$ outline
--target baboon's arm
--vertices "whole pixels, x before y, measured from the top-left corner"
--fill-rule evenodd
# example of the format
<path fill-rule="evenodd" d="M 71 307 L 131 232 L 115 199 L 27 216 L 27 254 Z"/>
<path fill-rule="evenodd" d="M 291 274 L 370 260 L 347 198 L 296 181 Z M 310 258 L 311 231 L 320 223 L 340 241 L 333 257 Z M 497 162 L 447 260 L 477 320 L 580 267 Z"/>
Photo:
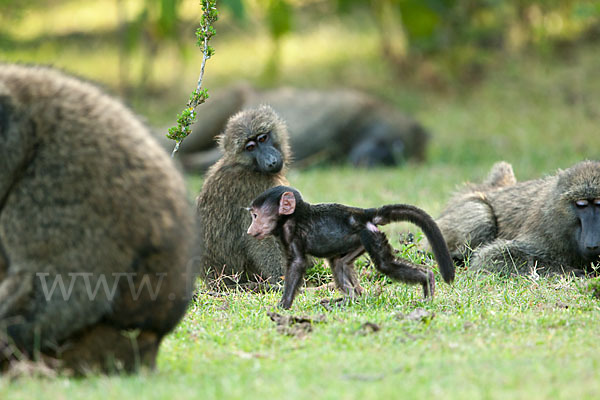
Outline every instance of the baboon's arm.
<path fill-rule="evenodd" d="M 470 260 L 469 269 L 476 270 L 484 270 L 508 274 L 538 274 L 542 275 L 571 273 L 577 276 L 581 276 L 585 274 L 583 270 L 578 269 L 565 265 L 561 265 L 555 261 L 549 261 L 545 251 L 539 248 L 540 244 L 521 238 L 513 240 L 498 239 L 477 249 L 473 254 Z"/>

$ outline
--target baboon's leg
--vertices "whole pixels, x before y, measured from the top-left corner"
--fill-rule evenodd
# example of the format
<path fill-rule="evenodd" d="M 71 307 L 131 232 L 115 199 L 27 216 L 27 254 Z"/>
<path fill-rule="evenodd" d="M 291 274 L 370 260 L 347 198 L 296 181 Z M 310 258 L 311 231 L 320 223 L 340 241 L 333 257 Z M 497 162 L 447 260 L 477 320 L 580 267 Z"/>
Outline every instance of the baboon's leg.
<path fill-rule="evenodd" d="M 257 282 L 251 281 L 239 284 L 237 287 L 245 291 L 255 293 L 262 293 L 281 292 L 283 288 L 282 284 L 272 283 L 268 281 L 260 281 L 261 277 L 257 277 Z"/>
<path fill-rule="evenodd" d="M 248 292 L 255 293 L 261 293 L 278 292 L 282 290 L 282 284 L 276 281 L 276 277 L 271 277 L 267 279 L 256 273 L 251 273 L 251 272 L 232 275 L 227 275 L 228 272 L 233 273 L 231 270 L 227 271 L 224 268 L 222 271 L 208 270 L 205 276 L 205 280 L 210 290 L 219 291 L 237 289 Z"/>
<path fill-rule="evenodd" d="M 258 240 L 245 234 L 238 239 L 242 241 L 243 251 L 247 260 L 243 267 L 243 271 L 237 271 L 229 265 L 219 265 L 218 260 L 223 258 L 216 255 L 212 257 L 208 254 L 204 256 L 207 265 L 201 267 L 206 281 L 211 290 L 224 290 L 237 288 L 243 290 L 262 293 L 281 290 L 282 284 L 282 271 L 285 271 L 283 255 L 274 237 L 269 237 L 262 240 Z M 208 249 L 203 251 L 209 252 L 212 250 Z"/>
<path fill-rule="evenodd" d="M 498 239 L 478 249 L 472 254 L 469 265 L 469 270 L 484 270 L 506 274 L 525 274 L 533 272 L 531 269 L 535 267 L 532 256 L 526 251 L 533 248 L 530 243 L 515 240 Z"/>
<path fill-rule="evenodd" d="M 11 265 L 10 270 L 19 272 L 9 273 L 0 284 L 0 328 L 15 346 L 28 356 L 32 356 L 35 352 L 53 346 L 67 338 L 73 333 L 97 322 L 102 316 L 110 311 L 111 305 L 103 290 L 99 290 L 95 298 L 90 299 L 83 275 L 77 276 L 68 273 L 60 274 L 33 273 L 27 271 L 54 271 L 56 267 L 45 265 L 30 265 L 25 268 L 21 265 Z M 88 284 L 92 289 L 96 287 L 97 279 L 88 275 Z M 107 284 L 111 287 L 111 277 L 107 276 Z"/>
<path fill-rule="evenodd" d="M 245 236 L 247 253 L 251 263 L 253 264 L 253 269 L 252 273 L 257 273 L 261 272 L 272 283 L 280 282 L 282 277 L 282 272 L 285 273 L 285 260 L 282 252 L 274 237 L 270 237 L 260 240 L 254 238 L 249 236 Z"/>
<path fill-rule="evenodd" d="M 559 265 L 554 262 L 544 262 L 544 253 L 538 249 L 540 244 L 525 240 L 516 239 L 511 240 L 498 239 L 487 245 L 483 246 L 473 253 L 469 265 L 469 270 L 485 270 L 508 275 L 511 274 L 537 274 L 541 275 L 558 274 L 572 274 L 576 276 L 584 276 L 585 272 L 580 269 L 573 268 L 569 266 Z"/>
<path fill-rule="evenodd" d="M 475 250 L 471 256 L 468 266 L 470 270 L 476 271 L 481 270 L 506 274 L 523 273 L 527 273 L 530 267 L 526 253 L 523 252 L 523 247 L 515 240 L 510 240 L 498 239 Z"/>
<path fill-rule="evenodd" d="M 150 368 L 154 368 L 160 340 L 156 333 L 149 331 L 141 330 L 125 331 L 103 323 L 93 326 L 82 333 L 66 341 L 61 347 L 54 350 L 53 355 L 62 361 L 62 366 L 81 374 L 93 372 L 118 372 L 123 371 L 132 372 L 138 370 L 142 366 Z"/>
<path fill-rule="evenodd" d="M 482 184 L 470 187 L 470 191 L 458 195 L 449 201 L 448 205 L 436 221 L 448 245 L 452 258 L 461 261 L 470 255 L 473 250 L 496 239 L 498 232 L 495 212 L 488 200 L 486 194 L 487 190 L 514 185 L 516 181 L 511 165 L 505 162 L 499 162 L 493 166 L 488 176 Z"/>
<path fill-rule="evenodd" d="M 354 265 L 354 260 L 362 254 L 363 254 L 365 250 L 361 245 L 358 249 L 341 257 L 339 257 L 328 259 L 333 275 L 336 286 L 345 296 L 352 298 L 359 296 L 363 293 L 364 289 L 360 285 Z"/>
<path fill-rule="evenodd" d="M 305 275 L 308 265 L 308 260 L 297 246 L 291 246 L 291 253 L 288 255 L 289 259 L 285 276 L 283 296 L 279 304 L 283 309 L 289 309 L 300 286 Z"/>
<path fill-rule="evenodd" d="M 448 245 L 449 250 L 453 259 L 458 260 L 463 260 L 476 248 L 495 239 L 497 234 L 497 227 L 495 217 L 493 211 L 486 201 L 474 194 L 468 199 L 463 198 L 454 202 L 451 201 L 450 205 L 446 210 L 436 221 Z"/>
<path fill-rule="evenodd" d="M 373 261 L 377 269 L 391 278 L 400 281 L 412 284 L 421 284 L 424 292 L 424 297 L 429 297 L 434 295 L 435 283 L 432 271 L 428 271 L 406 260 L 394 258 L 393 249 L 389 243 L 384 233 L 379 231 L 376 232 L 368 229 L 363 229 L 360 233 L 361 241 L 366 250 Z"/>

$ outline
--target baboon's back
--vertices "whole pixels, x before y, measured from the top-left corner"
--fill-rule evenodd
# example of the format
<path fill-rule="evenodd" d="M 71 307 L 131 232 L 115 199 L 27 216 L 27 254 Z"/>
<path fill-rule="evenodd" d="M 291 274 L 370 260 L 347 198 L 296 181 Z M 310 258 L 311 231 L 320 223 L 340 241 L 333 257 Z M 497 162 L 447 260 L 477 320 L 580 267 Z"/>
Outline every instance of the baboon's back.
<path fill-rule="evenodd" d="M 40 329 L 43 343 L 61 342 L 101 321 L 118 329 L 137 328 L 154 332 L 159 339 L 174 326 L 185 310 L 191 286 L 186 270 L 193 228 L 184 183 L 168 156 L 151 137 L 145 126 L 123 105 L 92 85 L 52 69 L 0 64 L 0 98 L 4 97 L 5 142 L 0 144 L 0 156 L 8 154 L 7 168 L 0 172 L 0 227 L 0 240 L 9 264 L 8 272 L 0 285 L 0 299 L 5 305 L 0 311 L 0 318 L 23 317 L 26 322 L 8 326 L 14 340 L 28 350 L 34 329 Z M 44 292 L 58 276 L 68 285 L 75 278 L 72 293 L 66 297 L 55 291 L 49 298 Z M 19 290 L 9 293 L 1 290 L 10 286 Z M 112 293 L 103 290 L 103 279 Z M 19 156 L 9 156 L 15 150 Z"/>

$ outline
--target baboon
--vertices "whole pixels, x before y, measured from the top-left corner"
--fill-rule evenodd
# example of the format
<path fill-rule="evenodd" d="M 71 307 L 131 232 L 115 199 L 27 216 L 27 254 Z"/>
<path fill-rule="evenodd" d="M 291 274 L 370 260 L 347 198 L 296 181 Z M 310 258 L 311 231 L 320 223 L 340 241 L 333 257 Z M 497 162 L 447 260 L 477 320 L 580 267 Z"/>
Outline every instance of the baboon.
<path fill-rule="evenodd" d="M 450 200 L 437 222 L 443 233 L 453 257 L 463 261 L 470 256 L 469 267 L 475 270 L 483 269 L 505 273 L 572 273 L 579 275 L 593 271 L 592 264 L 600 262 L 600 161 L 583 161 L 565 170 L 559 170 L 555 175 L 529 181 L 517 182 L 510 164 L 501 162 L 494 165 L 487 179 L 481 184 L 468 186 Z"/>
<path fill-rule="evenodd" d="M 228 117 L 243 109 L 256 107 L 261 104 L 269 104 L 286 123 L 290 137 L 290 144 L 294 154 L 294 167 L 303 167 L 331 162 L 347 162 L 356 166 L 369 167 L 384 165 L 399 165 L 408 160 L 424 161 L 429 134 L 421 124 L 388 104 L 363 92 L 347 89 L 317 90 L 285 87 L 262 91 L 245 84 L 236 84 L 223 89 L 212 96 L 210 101 L 198 111 L 198 121 L 193 128 L 193 134 L 183 142 L 180 151 L 180 160 L 189 171 L 204 171 L 222 155 L 215 145 L 214 137 L 223 131 Z"/>
<path fill-rule="evenodd" d="M 7 368 L 13 360 L 23 358 L 54 360 L 52 364 L 81 373 L 93 371 L 134 371 L 140 366 L 153 366 L 161 339 L 173 328 L 185 312 L 192 291 L 193 275 L 187 269 L 194 232 L 194 221 L 183 180 L 164 151 L 152 137 L 148 129 L 123 105 L 93 85 L 51 68 L 0 64 L 0 367 Z"/>
<path fill-rule="evenodd" d="M 278 239 L 284 250 L 287 261 L 284 290 L 280 306 L 289 310 L 308 266 L 307 255 L 326 258 L 332 270 L 336 285 L 346 296 L 355 297 L 363 292 L 354 269 L 354 260 L 367 251 L 377 269 L 393 279 L 412 284 L 421 284 L 425 298 L 433 297 L 435 286 L 433 272 L 407 261 L 395 257 L 385 234 L 378 229 L 377 225 L 383 225 L 396 221 L 409 221 L 421 227 L 430 241 L 444 280 L 449 283 L 453 281 L 455 274 L 454 265 L 441 232 L 432 218 L 423 210 L 411 205 L 403 204 L 386 205 L 378 208 L 363 209 L 334 203 L 313 205 L 304 201 L 300 193 L 294 187 L 278 186 L 264 192 L 253 201 L 249 209 L 252 216 L 252 222 L 246 233 L 258 239 L 264 239 L 272 235 Z"/>
<path fill-rule="evenodd" d="M 245 209 L 254 198 L 268 188 L 287 183 L 285 176 L 286 166 L 290 158 L 287 129 L 284 123 L 269 106 L 261 106 L 257 108 L 242 111 L 231 117 L 224 132 L 219 138 L 219 145 L 223 153 L 222 158 L 209 169 L 197 202 L 197 210 L 200 222 L 201 262 L 200 266 L 203 277 L 211 284 L 222 282 L 229 286 L 248 283 L 249 288 L 255 283 L 275 284 L 283 274 L 284 262 L 282 254 L 274 238 L 260 241 L 246 235 L 246 230 L 250 222 L 250 217 Z"/>

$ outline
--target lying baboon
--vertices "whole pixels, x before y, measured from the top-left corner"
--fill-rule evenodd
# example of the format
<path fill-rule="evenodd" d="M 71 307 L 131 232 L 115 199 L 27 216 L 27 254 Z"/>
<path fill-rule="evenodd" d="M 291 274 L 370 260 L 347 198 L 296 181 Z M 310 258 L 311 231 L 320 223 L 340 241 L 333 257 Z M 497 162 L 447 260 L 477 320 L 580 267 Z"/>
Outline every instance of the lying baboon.
<path fill-rule="evenodd" d="M 153 366 L 161 339 L 173 328 L 185 312 L 192 291 L 193 278 L 186 269 L 193 236 L 193 219 L 183 180 L 164 151 L 141 122 L 127 108 L 92 85 L 50 68 L 0 64 L 0 368 L 6 368 L 13 360 L 21 358 L 56 359 L 61 367 L 82 373 L 98 370 L 134 370 L 141 365 Z"/>
<path fill-rule="evenodd" d="M 482 269 L 510 273 L 529 273 L 535 271 L 541 273 L 574 273 L 578 275 L 592 271 L 592 263 L 600 263 L 600 161 L 583 161 L 554 175 L 539 179 L 517 183 L 510 164 L 501 162 L 494 165 L 487 179 L 481 184 L 468 186 L 450 200 L 437 222 L 443 233 L 453 257 L 458 260 L 463 260 L 470 255 L 469 268 L 476 270 Z"/>
<path fill-rule="evenodd" d="M 255 282 L 275 283 L 284 273 L 284 262 L 282 254 L 274 238 L 259 241 L 245 234 L 247 227 L 250 223 L 250 217 L 245 209 L 255 197 L 270 187 L 287 183 L 285 177 L 286 165 L 290 157 L 287 131 L 284 123 L 269 106 L 261 106 L 254 109 L 243 111 L 231 117 L 223 134 L 219 139 L 219 144 L 223 154 L 222 158 L 209 169 L 197 202 L 198 215 L 201 222 L 201 231 L 200 240 L 202 253 L 200 266 L 204 278 L 211 284 L 222 282 L 228 286 L 250 283 L 246 286 L 253 287 Z"/>
<path fill-rule="evenodd" d="M 211 97 L 211 101 L 198 110 L 198 121 L 193 128 L 193 134 L 181 144 L 180 157 L 185 167 L 193 171 L 203 171 L 220 157 L 220 151 L 215 148 L 214 137 L 222 132 L 228 117 L 245 108 L 255 107 L 261 104 L 268 104 L 286 121 L 290 137 L 290 144 L 294 154 L 294 165 L 302 167 L 325 162 L 348 162 L 358 166 L 397 165 L 409 159 L 421 161 L 425 158 L 425 150 L 429 135 L 419 123 L 385 103 L 359 91 L 338 89 L 330 90 L 318 90 L 283 88 L 264 91 L 258 91 L 247 85 L 239 84 L 224 89 Z"/>

